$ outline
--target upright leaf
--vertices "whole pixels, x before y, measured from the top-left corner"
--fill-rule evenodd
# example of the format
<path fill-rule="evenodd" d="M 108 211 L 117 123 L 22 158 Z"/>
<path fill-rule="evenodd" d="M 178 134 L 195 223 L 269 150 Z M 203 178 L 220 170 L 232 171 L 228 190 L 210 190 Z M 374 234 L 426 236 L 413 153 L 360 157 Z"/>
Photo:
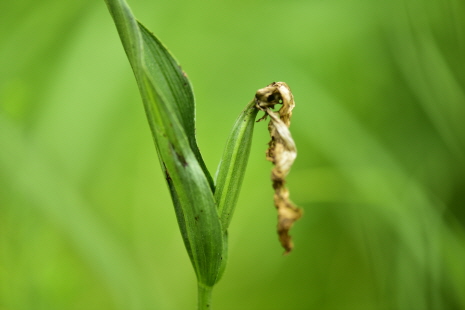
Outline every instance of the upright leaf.
<path fill-rule="evenodd" d="M 228 139 L 223 155 L 216 174 L 216 185 L 215 196 L 218 207 L 218 211 L 224 230 L 226 231 L 230 223 L 237 201 L 245 173 L 250 151 L 255 120 L 258 110 L 255 106 L 255 102 L 253 99 L 241 113 L 236 121 Z"/>
<path fill-rule="evenodd" d="M 213 286 L 218 279 L 223 250 L 223 231 L 218 217 L 211 178 L 202 159 L 195 140 L 195 105 L 190 83 L 178 64 L 163 45 L 143 26 L 137 22 L 124 0 L 105 0 L 117 27 L 122 42 L 136 78 L 159 157 L 174 204 L 178 221 L 185 245 L 197 275 L 198 281 L 207 286 Z"/>

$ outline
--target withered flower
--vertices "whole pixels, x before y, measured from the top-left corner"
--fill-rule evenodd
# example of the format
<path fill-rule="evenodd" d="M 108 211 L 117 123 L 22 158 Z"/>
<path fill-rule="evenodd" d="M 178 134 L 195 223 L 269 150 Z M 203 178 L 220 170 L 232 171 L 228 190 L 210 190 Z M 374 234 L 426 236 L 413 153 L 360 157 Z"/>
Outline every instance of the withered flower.
<path fill-rule="evenodd" d="M 267 159 L 273 163 L 274 167 L 272 171 L 271 178 L 274 190 L 274 203 L 278 211 L 278 221 L 277 230 L 281 244 L 285 250 L 284 254 L 288 254 L 292 250 L 293 246 L 292 239 L 289 232 L 295 221 L 299 219 L 303 213 L 302 209 L 293 204 L 289 197 L 289 192 L 285 185 L 285 179 L 289 172 L 297 154 L 295 144 L 289 129 L 292 111 L 295 105 L 293 96 L 287 84 L 283 82 L 274 82 L 266 87 L 258 90 L 255 97 L 256 107 L 260 110 L 265 112 L 264 116 L 257 121 L 265 120 L 270 115 L 270 121 L 268 128 L 271 139 L 269 143 L 269 147 L 266 153 Z M 276 104 L 282 104 L 281 108 L 276 112 L 272 110 Z"/>

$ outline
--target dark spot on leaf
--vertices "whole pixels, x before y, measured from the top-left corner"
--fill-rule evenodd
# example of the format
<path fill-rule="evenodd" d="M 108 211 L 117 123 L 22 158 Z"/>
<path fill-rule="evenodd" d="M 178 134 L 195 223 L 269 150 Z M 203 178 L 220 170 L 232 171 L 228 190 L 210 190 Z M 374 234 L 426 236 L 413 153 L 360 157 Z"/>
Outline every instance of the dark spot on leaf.
<path fill-rule="evenodd" d="M 176 152 L 177 158 L 180 163 L 181 163 L 183 167 L 186 167 L 188 164 L 184 157 Z"/>
<path fill-rule="evenodd" d="M 271 102 L 275 100 L 275 96 L 272 94 L 268 96 L 267 101 L 270 102 Z"/>
<path fill-rule="evenodd" d="M 198 215 L 194 217 L 195 221 L 198 221 L 199 219 L 199 215 Z"/>
<path fill-rule="evenodd" d="M 177 161 L 184 167 L 186 167 L 188 164 L 186 160 L 183 155 L 179 154 L 173 146 L 174 145 L 170 144 L 171 150 L 175 153 Z"/>
<path fill-rule="evenodd" d="M 164 169 L 165 175 L 165 177 L 166 181 L 170 183 L 172 180 L 166 167 L 165 163 L 163 162 Z"/>

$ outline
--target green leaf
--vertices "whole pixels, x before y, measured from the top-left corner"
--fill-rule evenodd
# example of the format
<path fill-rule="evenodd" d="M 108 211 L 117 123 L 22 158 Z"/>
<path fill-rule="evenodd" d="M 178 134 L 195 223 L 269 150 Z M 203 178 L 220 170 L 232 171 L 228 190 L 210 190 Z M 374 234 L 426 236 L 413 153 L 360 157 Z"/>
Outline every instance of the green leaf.
<path fill-rule="evenodd" d="M 136 21 L 124 0 L 105 0 L 117 27 L 123 45 L 136 77 L 162 168 L 165 172 L 166 178 L 174 204 L 178 222 L 184 242 L 199 282 L 212 287 L 217 281 L 222 259 L 223 247 L 223 229 L 219 220 L 213 191 L 213 183 L 202 159 L 195 140 L 195 108 L 194 99 L 189 81 L 177 63 L 167 50 L 146 28 Z"/>
<path fill-rule="evenodd" d="M 216 182 L 215 197 L 218 207 L 218 211 L 225 233 L 229 226 L 237 201 L 244 176 L 250 152 L 254 126 L 256 116 L 258 111 L 255 107 L 255 102 L 253 99 L 241 113 L 236 121 L 228 139 L 223 155 L 216 174 Z"/>
<path fill-rule="evenodd" d="M 228 255 L 228 228 L 237 202 L 249 157 L 255 120 L 258 111 L 255 107 L 255 102 L 253 99 L 241 113 L 235 123 L 229 137 L 221 160 L 217 170 L 216 177 L 215 198 L 217 205 L 219 214 L 223 229 L 223 256 L 222 264 L 219 275 L 220 278 L 224 272 L 226 266 Z"/>

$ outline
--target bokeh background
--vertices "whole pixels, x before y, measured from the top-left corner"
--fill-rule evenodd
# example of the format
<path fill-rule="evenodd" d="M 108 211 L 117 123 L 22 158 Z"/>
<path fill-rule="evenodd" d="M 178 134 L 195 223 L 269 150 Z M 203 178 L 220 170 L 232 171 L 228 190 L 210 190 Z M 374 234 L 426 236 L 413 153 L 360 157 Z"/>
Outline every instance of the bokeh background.
<path fill-rule="evenodd" d="M 257 123 L 248 169 L 230 232 L 230 260 L 225 275 L 213 292 L 213 309 L 275 310 L 396 309 L 465 309 L 465 3 L 461 0 L 404 0 L 382 1 L 358 0 L 258 0 L 188 1 L 130 0 L 134 14 L 168 46 L 191 78 L 197 99 L 197 132 L 199 144 L 209 169 L 214 173 L 227 137 L 237 115 L 253 97 L 256 90 L 274 81 L 286 81 L 293 90 L 297 102 L 291 128 L 299 153 L 288 182 L 292 200 L 305 209 L 305 215 L 294 227 L 295 252 L 284 257 L 275 233 L 276 217 L 269 178 L 271 164 L 264 159 L 268 135 L 265 123 Z M 0 310 L 106 310 L 173 310 L 196 309 L 196 280 L 181 239 L 133 75 L 104 1 L 0 0 Z"/>

